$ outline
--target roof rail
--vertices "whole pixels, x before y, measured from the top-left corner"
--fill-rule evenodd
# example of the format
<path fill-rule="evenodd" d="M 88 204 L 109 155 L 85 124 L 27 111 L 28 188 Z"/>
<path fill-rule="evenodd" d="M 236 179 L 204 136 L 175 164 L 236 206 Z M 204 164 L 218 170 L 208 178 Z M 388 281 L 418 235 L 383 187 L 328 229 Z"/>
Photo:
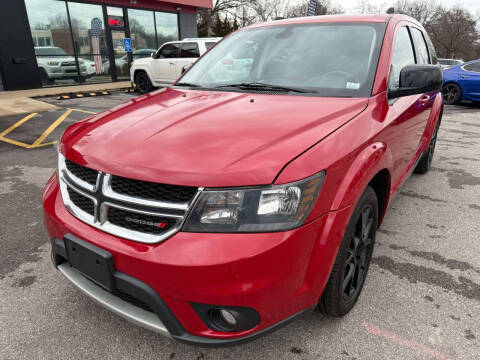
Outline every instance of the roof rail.
<path fill-rule="evenodd" d="M 203 40 L 207 41 L 208 40 L 212 40 L 221 39 L 221 37 L 206 37 L 202 38 L 185 38 L 180 41 L 190 41 L 199 40 Z"/>

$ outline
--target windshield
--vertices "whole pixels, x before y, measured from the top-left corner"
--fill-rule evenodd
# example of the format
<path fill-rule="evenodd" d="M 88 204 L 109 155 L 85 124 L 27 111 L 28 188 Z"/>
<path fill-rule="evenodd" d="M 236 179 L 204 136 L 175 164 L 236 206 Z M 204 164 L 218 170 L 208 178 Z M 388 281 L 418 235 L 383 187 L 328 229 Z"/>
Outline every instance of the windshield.
<path fill-rule="evenodd" d="M 57 47 L 53 47 L 45 48 L 38 47 L 36 48 L 35 49 L 35 53 L 36 55 L 45 56 L 62 56 L 67 55 L 63 49 Z"/>
<path fill-rule="evenodd" d="M 314 24 L 296 24 L 262 27 L 236 32 L 222 41 L 202 57 L 177 83 L 210 89 L 220 87 L 224 90 L 238 91 L 238 87 L 229 89 L 228 85 L 251 84 L 265 84 L 302 90 L 301 94 L 308 92 L 319 96 L 364 97 L 370 96 L 385 28 L 385 23 L 318 23 Z M 242 87 L 240 91 L 246 91 Z"/>

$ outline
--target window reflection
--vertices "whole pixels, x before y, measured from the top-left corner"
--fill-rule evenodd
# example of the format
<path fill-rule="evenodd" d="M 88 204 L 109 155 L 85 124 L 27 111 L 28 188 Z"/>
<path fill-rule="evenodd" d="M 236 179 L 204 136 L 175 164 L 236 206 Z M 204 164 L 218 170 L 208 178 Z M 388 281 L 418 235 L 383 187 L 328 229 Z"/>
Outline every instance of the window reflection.
<path fill-rule="evenodd" d="M 177 14 L 160 12 L 155 12 L 156 26 L 157 33 L 158 47 L 159 47 L 166 42 L 177 40 L 179 39 L 178 32 L 178 19 Z"/>
<path fill-rule="evenodd" d="M 129 9 L 128 12 L 128 19 L 129 23 L 132 42 L 132 46 L 133 50 L 148 49 L 154 52 L 157 48 L 155 32 L 154 16 L 154 12 L 152 11 Z"/>
<path fill-rule="evenodd" d="M 99 5 L 69 2 L 68 4 L 73 34 L 75 49 L 78 57 L 84 64 L 85 70 L 81 75 L 83 80 L 87 82 L 112 81 L 108 71 L 104 71 L 109 64 L 108 55 L 108 49 L 106 43 L 106 36 L 104 23 L 102 6 Z"/>
<path fill-rule="evenodd" d="M 83 2 L 55 0 L 24 0 L 30 26 L 39 72 L 43 85 L 64 85 L 87 82 L 111 81 L 113 74 L 117 73 L 117 79 L 129 79 L 130 58 L 124 50 L 123 40 L 126 36 L 124 11 L 128 11 L 128 16 L 133 53 L 131 57 L 134 61 L 141 58 L 148 57 L 166 42 L 179 40 L 178 15 L 174 13 L 156 12 L 152 10 L 129 9 L 116 6 L 105 6 Z M 111 31 L 111 39 L 107 40 L 106 25 Z M 104 7 L 107 14 L 108 25 L 104 23 Z M 114 64 L 110 64 L 110 56 L 114 58 Z M 110 40 L 113 46 L 109 49 Z"/>
<path fill-rule="evenodd" d="M 42 83 L 46 85 L 75 83 L 78 79 L 78 75 L 71 38 L 65 2 L 53 0 L 25 0 L 25 3 L 34 44 L 36 57 Z"/>

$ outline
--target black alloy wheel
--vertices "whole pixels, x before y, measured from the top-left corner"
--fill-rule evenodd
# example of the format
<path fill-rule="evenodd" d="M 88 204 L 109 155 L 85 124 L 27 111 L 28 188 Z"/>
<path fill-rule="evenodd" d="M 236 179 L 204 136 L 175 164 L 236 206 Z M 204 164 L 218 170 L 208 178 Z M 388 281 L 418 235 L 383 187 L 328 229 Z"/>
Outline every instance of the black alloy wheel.
<path fill-rule="evenodd" d="M 378 202 L 376 194 L 373 188 L 368 186 L 360 198 L 356 206 L 350 219 L 327 284 L 318 305 L 320 311 L 327 315 L 340 317 L 348 313 L 354 306 L 359 297 L 367 275 L 373 251 L 378 223 Z"/>
<path fill-rule="evenodd" d="M 374 212 L 372 207 L 370 204 L 366 204 L 362 210 L 361 215 L 357 222 L 353 236 L 351 236 L 349 247 L 347 252 L 348 254 L 345 261 L 342 285 L 343 294 L 345 301 L 350 301 L 358 296 L 366 276 L 366 270 L 368 266 L 367 262 L 373 244 L 372 237 L 372 228 L 374 221 L 373 216 Z"/>
<path fill-rule="evenodd" d="M 460 102 L 461 98 L 461 90 L 459 86 L 453 83 L 449 83 L 445 85 L 444 85 L 442 89 L 442 95 L 444 99 L 445 104 L 450 105 L 457 104 Z"/>
<path fill-rule="evenodd" d="M 135 74 L 135 83 L 137 88 L 140 92 L 140 93 L 144 94 L 153 90 L 153 86 L 150 79 L 148 75 L 145 71 L 140 71 Z"/>
<path fill-rule="evenodd" d="M 437 123 L 429 145 L 429 147 L 427 151 L 422 157 L 414 170 L 415 173 L 420 174 L 424 174 L 428 172 L 430 168 L 432 163 L 435 150 L 435 148 L 437 140 L 437 136 L 440 123 L 439 119 L 438 121 L 437 119 Z"/>

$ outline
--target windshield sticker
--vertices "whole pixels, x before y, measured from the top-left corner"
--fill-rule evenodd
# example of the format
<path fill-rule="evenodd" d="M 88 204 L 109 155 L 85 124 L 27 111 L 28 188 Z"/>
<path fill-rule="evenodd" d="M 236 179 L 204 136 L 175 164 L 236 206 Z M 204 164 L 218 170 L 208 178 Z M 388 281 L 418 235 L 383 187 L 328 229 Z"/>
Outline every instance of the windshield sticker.
<path fill-rule="evenodd" d="M 346 88 L 349 89 L 359 89 L 360 85 L 360 83 L 352 82 L 347 82 L 346 84 Z"/>

